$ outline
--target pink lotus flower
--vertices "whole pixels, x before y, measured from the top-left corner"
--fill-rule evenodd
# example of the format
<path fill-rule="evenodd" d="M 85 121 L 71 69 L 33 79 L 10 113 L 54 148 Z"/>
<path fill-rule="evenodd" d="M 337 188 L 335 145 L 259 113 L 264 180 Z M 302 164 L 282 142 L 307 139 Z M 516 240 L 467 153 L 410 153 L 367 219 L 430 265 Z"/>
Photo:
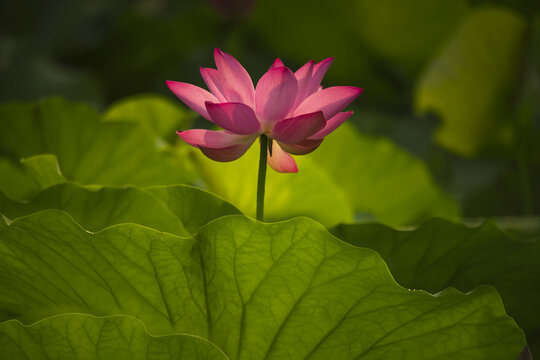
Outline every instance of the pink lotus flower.
<path fill-rule="evenodd" d="M 177 132 L 186 143 L 198 148 L 208 157 L 214 160 L 224 162 L 235 160 L 245 153 L 259 135 L 266 134 L 269 138 L 268 164 L 277 172 L 298 172 L 296 163 L 290 154 L 301 155 L 310 153 L 320 145 L 326 136 L 339 127 L 353 112 L 339 112 L 360 95 L 364 89 L 350 86 L 337 86 L 324 89 L 319 84 L 333 61 L 332 57 L 316 64 L 311 60 L 294 73 L 277 58 L 268 71 L 260 79 L 255 89 L 249 74 L 235 58 L 216 48 L 214 55 L 217 69 L 200 68 L 201 76 L 211 92 L 191 84 L 167 80 L 167 85 L 174 94 L 188 106 L 206 119 L 221 127 L 224 131 L 197 129 Z"/>

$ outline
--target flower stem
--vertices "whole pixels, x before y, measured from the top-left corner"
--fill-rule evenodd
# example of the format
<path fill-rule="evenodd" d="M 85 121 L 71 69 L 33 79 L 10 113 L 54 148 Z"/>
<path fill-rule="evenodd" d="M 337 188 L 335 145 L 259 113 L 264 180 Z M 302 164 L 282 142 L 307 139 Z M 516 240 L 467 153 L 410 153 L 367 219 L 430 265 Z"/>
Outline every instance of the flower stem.
<path fill-rule="evenodd" d="M 264 206 L 265 184 L 266 175 L 267 161 L 268 137 L 263 134 L 260 138 L 260 158 L 258 176 L 257 195 L 257 199 L 256 218 L 260 221 L 264 221 Z"/>

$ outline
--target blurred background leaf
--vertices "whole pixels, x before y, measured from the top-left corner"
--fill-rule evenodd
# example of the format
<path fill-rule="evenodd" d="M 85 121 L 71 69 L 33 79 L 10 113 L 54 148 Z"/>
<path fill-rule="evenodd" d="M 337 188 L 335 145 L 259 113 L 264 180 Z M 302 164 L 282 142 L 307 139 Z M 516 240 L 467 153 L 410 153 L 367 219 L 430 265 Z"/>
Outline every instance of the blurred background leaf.
<path fill-rule="evenodd" d="M 367 215 L 381 222 L 394 225 L 408 225 L 417 223 L 434 216 L 457 219 L 459 215 L 459 208 L 452 198 L 436 185 L 429 171 L 422 161 L 411 156 L 405 151 L 384 138 L 362 135 L 352 126 L 345 124 L 333 134 L 327 137 L 321 146 L 310 157 L 346 194 L 359 219 Z"/>
<path fill-rule="evenodd" d="M 156 138 L 162 138 L 171 139 L 176 137 L 175 131 L 188 129 L 193 119 L 193 113 L 179 107 L 177 103 L 165 97 L 154 94 L 142 94 L 122 99 L 116 102 L 108 108 L 104 116 L 104 121 L 133 121 L 141 124 L 142 127 Z"/>
<path fill-rule="evenodd" d="M 401 67 L 412 75 L 418 72 L 421 68 L 434 54 L 445 40 L 452 35 L 455 29 L 469 10 L 469 2 L 460 0 L 455 1 L 449 0 L 437 1 L 421 0 L 397 1 L 389 0 L 377 1 L 359 0 L 354 2 L 355 6 L 353 13 L 354 28 L 359 39 L 370 51 L 373 55 L 390 64 L 394 64 Z"/>
<path fill-rule="evenodd" d="M 354 127 L 346 124 L 326 139 L 312 155 L 295 157 L 300 172 L 294 174 L 282 174 L 269 170 L 267 175 L 265 209 L 265 217 L 271 221 L 283 220 L 296 216 L 309 216 L 327 226 L 358 220 L 376 220 L 393 225 L 410 225 L 434 216 L 457 219 L 459 215 L 458 205 L 436 185 L 424 164 L 387 140 L 359 134 Z M 255 143 L 245 156 L 231 163 L 218 163 L 207 158 L 195 149 L 193 155 L 208 189 L 222 196 L 248 215 L 255 216 L 255 210 L 258 158 L 258 143 Z"/>
<path fill-rule="evenodd" d="M 333 180 L 322 166 L 306 157 L 300 157 L 298 163 L 299 173 L 287 174 L 277 173 L 270 169 L 267 174 L 265 201 L 265 219 L 269 221 L 279 221 L 298 216 L 308 216 L 327 226 L 331 226 L 341 222 L 351 222 L 354 218 L 354 207 L 348 200 L 346 192 L 337 184 Z M 233 162 L 225 163 L 214 162 L 194 150 L 193 155 L 198 166 L 201 170 L 202 178 L 209 190 L 219 195 L 236 206 L 245 214 L 255 217 L 255 213 L 258 159 L 259 155 L 259 145 L 256 141 L 247 153 L 241 158 Z"/>
<path fill-rule="evenodd" d="M 456 35 L 446 46 L 439 57 L 435 58 L 419 81 L 417 96 L 417 108 L 422 111 L 433 111 L 440 115 L 443 122 L 436 134 L 437 140 L 444 146 L 464 156 L 471 156 L 494 147 L 509 147 L 517 140 L 513 123 L 516 83 L 519 77 L 521 60 L 525 47 L 525 23 L 521 17 L 507 11 L 488 9 L 471 13 L 460 27 Z"/>
<path fill-rule="evenodd" d="M 120 186 L 128 184 L 144 186 L 157 185 L 165 185 L 190 182 L 194 175 L 185 159 L 176 157 L 175 153 L 166 149 L 159 150 L 155 143 L 156 141 L 148 132 L 146 127 L 140 126 L 130 121 L 110 121 L 102 122 L 100 115 L 85 105 L 78 103 L 69 103 L 59 99 L 49 99 L 36 105 L 21 103 L 10 103 L 0 106 L 0 155 L 15 164 L 22 158 L 44 153 L 56 155 L 62 173 L 67 179 L 86 184 L 115 185 Z M 152 164 L 151 168 L 143 164 Z M 32 194 L 25 194 L 27 198 Z"/>

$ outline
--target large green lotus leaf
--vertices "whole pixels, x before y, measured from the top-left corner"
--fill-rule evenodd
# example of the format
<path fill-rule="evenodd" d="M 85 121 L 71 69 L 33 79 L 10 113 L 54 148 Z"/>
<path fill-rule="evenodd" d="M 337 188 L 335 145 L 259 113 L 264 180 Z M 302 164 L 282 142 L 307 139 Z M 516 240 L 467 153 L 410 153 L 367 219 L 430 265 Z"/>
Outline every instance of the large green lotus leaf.
<path fill-rule="evenodd" d="M 359 133 L 352 125 L 345 124 L 325 139 L 319 149 L 309 155 L 312 161 L 325 171 L 338 187 L 343 189 L 356 212 L 372 214 L 381 222 L 397 225 L 411 224 L 435 216 L 455 219 L 459 213 L 457 204 L 437 186 L 426 165 L 420 160 L 415 158 L 386 139 L 373 137 Z"/>
<path fill-rule="evenodd" d="M 77 312 L 101 315 L 123 314 L 136 316 L 155 334 L 189 333 L 206 338 L 220 348 L 232 359 L 418 359 L 514 359 L 524 346 L 523 333 L 506 314 L 498 295 L 491 287 L 480 287 L 466 295 L 450 288 L 434 296 L 422 291 L 411 291 L 397 285 L 379 255 L 372 250 L 349 245 L 330 235 L 324 227 L 307 218 L 299 218 L 280 223 L 264 224 L 242 216 L 223 217 L 203 226 L 195 238 L 182 238 L 132 224 L 117 225 L 96 233 L 90 233 L 81 228 L 63 211 L 49 210 L 14 220 L 10 225 L 0 225 L 0 301 L 2 317 L 32 322 L 57 313 Z"/>
<path fill-rule="evenodd" d="M 203 225 L 216 218 L 226 215 L 241 213 L 235 207 L 212 194 L 194 187 L 184 185 L 158 186 L 141 189 L 132 187 L 116 188 L 96 186 L 85 186 L 65 181 L 54 155 L 39 155 L 20 160 L 26 171 L 21 179 L 31 182 L 32 188 L 38 194 L 30 200 L 20 201 L 14 200 L 0 192 L 0 214 L 12 219 L 45 209 L 59 209 L 67 212 L 80 224 L 88 230 L 97 231 L 109 226 L 122 223 L 134 223 L 150 227 L 154 229 L 183 236 L 195 233 Z"/>
<path fill-rule="evenodd" d="M 174 102 L 168 98 L 155 94 L 143 94 L 125 98 L 115 103 L 105 111 L 104 118 L 105 121 L 114 121 L 121 120 L 138 122 L 148 131 L 152 134 L 157 137 L 167 138 L 176 137 L 176 131 L 188 128 L 192 118 L 192 114 L 179 106 L 178 102 Z"/>
<path fill-rule="evenodd" d="M 451 223 L 441 219 L 432 219 L 413 231 L 401 231 L 376 224 L 363 224 L 341 225 L 332 230 L 336 235 L 349 243 L 374 249 L 383 257 L 398 282 L 405 287 L 436 292 L 450 286 L 463 291 L 468 291 L 481 284 L 493 285 L 500 293 L 508 312 L 526 332 L 531 347 L 540 349 L 540 311 L 538 307 L 540 303 L 540 261 L 540 243 L 537 239 L 532 241 L 529 233 L 525 233 L 526 237 L 516 240 L 501 230 L 491 221 L 477 227 L 469 227 Z M 512 236 L 523 236 L 523 232 L 516 232 L 514 227 Z"/>
<path fill-rule="evenodd" d="M 71 183 L 65 183 L 48 188 L 41 192 L 30 201 L 21 202 L 12 200 L 0 193 L 0 213 L 8 218 L 13 219 L 45 209 L 58 209 L 69 213 L 82 227 L 92 231 L 98 231 L 112 225 L 123 223 L 134 223 L 146 226 L 158 230 L 183 236 L 193 234 L 203 225 L 216 218 L 221 216 L 240 213 L 235 207 L 209 193 L 196 188 L 182 185 L 163 187 L 152 187 L 144 189 L 132 188 L 90 188 Z"/>
<path fill-rule="evenodd" d="M 105 360 L 116 359 L 162 359 L 227 360 L 227 356 L 215 346 L 206 340 L 195 336 L 184 334 L 179 334 L 155 337 L 147 332 L 143 323 L 133 317 L 123 316 L 96 317 L 83 314 L 66 314 L 52 317 L 42 320 L 30 326 L 25 326 L 16 320 L 12 320 L 0 323 L 0 358 L 13 360 L 24 359 L 36 360 L 45 359 L 101 359 Z"/>
<path fill-rule="evenodd" d="M 336 184 L 332 180 L 321 167 L 306 156 L 296 158 L 299 169 L 299 173 L 288 174 L 278 173 L 268 167 L 266 179 L 265 210 L 265 221 L 276 221 L 288 219 L 297 216 L 308 216 L 328 226 L 334 225 L 340 222 L 349 222 L 353 220 L 353 210 L 343 190 Z M 259 159 L 259 145 L 256 141 L 247 153 L 237 160 L 226 163 L 216 162 L 207 158 L 198 151 L 193 153 L 204 180 L 210 191 L 219 195 L 236 206 L 245 214 L 255 217 L 258 167 Z"/>
<path fill-rule="evenodd" d="M 356 21 L 355 29 L 359 39 L 377 54 L 383 58 L 416 70 L 420 66 L 436 51 L 441 43 L 445 41 L 466 14 L 469 8 L 467 0 L 446 0 L 434 2 L 429 0 L 412 0 L 401 2 L 390 0 L 375 1 L 363 0 L 354 1 Z M 398 29 L 406 29 L 406 31 L 395 31 Z"/>
<path fill-rule="evenodd" d="M 483 151 L 490 151 L 513 144 L 514 138 L 514 114 L 515 88 L 520 68 L 520 63 L 525 47 L 525 21 L 518 15 L 508 11 L 486 8 L 471 13 L 464 22 L 457 33 L 449 42 L 438 57 L 434 59 L 419 82 L 416 97 L 416 106 L 419 111 L 432 111 L 441 117 L 442 123 L 436 134 L 437 140 L 444 146 L 464 156 L 471 156 Z"/>
<path fill-rule="evenodd" d="M 201 190 L 197 188 L 184 185 L 178 185 L 174 186 L 156 186 L 143 189 L 160 200 L 182 223 L 189 234 L 195 234 L 199 229 L 202 226 L 217 218 L 228 215 L 240 214 L 239 210 L 231 204 L 211 193 Z"/>
<path fill-rule="evenodd" d="M 4 156 L 16 161 L 22 158 L 45 153 L 56 155 L 63 174 L 67 179 L 77 181 L 85 184 L 124 185 L 128 184 L 145 186 L 184 183 L 192 180 L 193 176 L 181 160 L 163 151 L 158 151 L 154 140 L 143 127 L 129 122 L 101 122 L 99 116 L 86 105 L 75 103 L 68 103 L 59 99 L 50 99 L 42 102 L 38 105 L 15 103 L 8 103 L 0 106 L 0 155 Z"/>

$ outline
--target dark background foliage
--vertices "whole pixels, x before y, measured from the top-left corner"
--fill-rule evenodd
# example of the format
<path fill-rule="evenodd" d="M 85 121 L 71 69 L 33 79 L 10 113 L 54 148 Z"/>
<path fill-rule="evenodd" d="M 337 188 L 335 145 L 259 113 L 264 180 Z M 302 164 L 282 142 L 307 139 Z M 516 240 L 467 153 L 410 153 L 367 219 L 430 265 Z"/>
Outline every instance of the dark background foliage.
<path fill-rule="evenodd" d="M 169 79 L 202 84 L 198 71 L 199 66 L 213 66 L 212 49 L 219 47 L 237 57 L 256 80 L 277 56 L 294 70 L 308 60 L 335 56 L 334 64 L 325 79 L 325 86 L 336 84 L 361 86 L 367 90 L 354 105 L 356 113 L 352 120 L 361 131 L 388 137 L 428 164 L 439 183 L 460 202 L 464 217 L 534 215 L 540 211 L 539 87 L 540 3 L 533 0 L 466 1 L 462 0 L 429 1 L 425 0 L 394 1 L 338 0 L 257 0 L 170 1 L 164 0 L 103 0 L 85 1 L 59 0 L 51 2 L 22 0 L 1 2 L 0 8 L 2 32 L 0 40 L 0 101 L 33 100 L 55 95 L 91 103 L 99 110 L 122 97 L 143 92 L 158 92 L 174 98 L 163 83 Z M 435 76 L 435 88 L 428 86 L 431 76 Z"/>

